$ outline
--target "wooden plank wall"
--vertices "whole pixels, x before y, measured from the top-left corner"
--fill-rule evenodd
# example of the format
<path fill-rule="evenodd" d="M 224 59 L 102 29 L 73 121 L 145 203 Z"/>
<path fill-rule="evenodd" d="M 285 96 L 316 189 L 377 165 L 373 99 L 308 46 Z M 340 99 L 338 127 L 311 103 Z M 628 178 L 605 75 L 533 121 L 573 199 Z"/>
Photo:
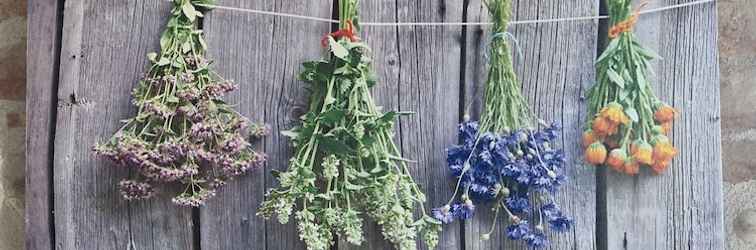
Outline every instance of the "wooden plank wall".
<path fill-rule="evenodd" d="M 216 62 L 215 67 L 221 75 L 240 84 L 240 88 L 229 96 L 230 103 L 238 104 L 238 110 L 253 121 L 263 122 L 271 126 L 271 134 L 255 145 L 257 149 L 269 155 L 268 162 L 263 170 L 255 171 L 223 188 L 218 197 L 202 210 L 200 217 L 201 225 L 200 236 L 202 249 L 303 249 L 303 245 L 298 239 L 295 223 L 281 225 L 275 220 L 267 221 L 255 215 L 267 189 L 277 186 L 277 181 L 271 174 L 271 170 L 285 170 L 291 156 L 290 143 L 279 133 L 293 127 L 307 108 L 307 95 L 304 84 L 296 80 L 302 61 L 316 59 L 321 56 L 320 38 L 331 30 L 329 24 L 275 17 L 254 15 L 220 10 L 215 10 L 208 15 L 204 22 L 209 50 L 209 57 Z M 221 5 L 331 18 L 333 4 L 329 1 L 294 0 L 256 1 L 240 0 L 221 0 L 217 3 Z"/>
<path fill-rule="evenodd" d="M 61 9 L 57 0 L 46 0 L 44 1 L 28 1 L 28 8 L 27 79 L 27 94 L 26 101 L 27 105 L 26 140 L 26 176 L 25 187 L 26 207 L 25 211 L 26 237 L 25 244 L 28 249 L 51 249 L 53 241 L 52 219 L 52 154 L 51 149 L 53 142 L 54 134 L 56 106 L 56 100 L 60 44 Z"/>
<path fill-rule="evenodd" d="M 270 156 L 266 167 L 230 183 L 208 206 L 195 210 L 173 206 L 167 195 L 145 202 L 128 203 L 121 199 L 114 185 L 129 173 L 91 155 L 92 144 L 109 137 L 134 110 L 129 104 L 129 92 L 147 67 L 146 53 L 159 49 L 158 40 L 171 4 L 163 0 L 30 0 L 28 88 L 27 189 L 27 249 L 304 249 L 293 224 L 283 225 L 254 216 L 266 189 L 278 185 L 269 171 L 286 168 L 291 151 L 287 140 L 278 133 L 293 127 L 305 109 L 307 94 L 302 83 L 295 80 L 302 62 L 321 57 L 320 38 L 333 28 L 330 24 L 220 10 L 209 13 L 203 23 L 214 66 L 224 76 L 240 84 L 240 89 L 228 97 L 247 118 L 270 125 L 272 133 L 254 146 Z M 599 21 L 516 25 L 509 30 L 518 40 L 524 57 L 514 60 L 524 91 L 536 115 L 563 124 L 562 143 L 571 164 L 569 183 L 557 197 L 564 209 L 575 217 L 576 225 L 571 232 L 551 236 L 552 249 L 723 249 L 718 77 L 716 45 L 716 4 L 704 5 L 644 16 L 637 26 L 641 39 L 666 59 L 656 62 L 656 88 L 661 97 L 683 111 L 672 138 L 682 151 L 667 175 L 655 177 L 646 172 L 640 178 L 630 178 L 583 166 L 578 143 L 586 108 L 581 96 L 594 81 L 594 62 L 605 34 Z M 487 27 L 365 27 L 361 36 L 371 45 L 380 82 L 372 93 L 385 110 L 416 111 L 415 115 L 399 119 L 395 138 L 405 157 L 418 161 L 411 172 L 429 197 L 426 210 L 446 202 L 454 185 L 446 170 L 444 149 L 456 140 L 456 125 L 466 113 L 476 117 L 486 68 Z M 363 0 L 361 20 L 383 22 L 486 22 L 488 13 L 480 0 Z M 438 249 L 524 249 L 524 245 L 506 240 L 501 229 L 487 242 L 478 238 L 489 227 L 487 210 L 481 207 L 475 221 L 446 226 Z M 598 15 L 599 0 L 515 0 L 515 20 Z M 220 5 L 329 18 L 334 14 L 333 0 L 217 0 Z M 366 224 L 368 242 L 358 248 L 341 242 L 336 249 L 390 249 L 373 223 Z M 693 0 L 657 0 L 649 8 Z"/>
<path fill-rule="evenodd" d="M 193 249 L 193 229 L 190 210 L 178 208 L 171 203 L 169 195 L 164 195 L 146 202 L 129 203 L 120 197 L 115 184 L 129 175 L 126 170 L 114 167 L 106 160 L 94 157 L 91 149 L 96 142 L 106 140 L 121 126 L 120 121 L 134 115 L 136 111 L 130 103 L 130 91 L 144 73 L 148 63 L 144 55 L 159 48 L 158 39 L 167 20 L 170 2 L 150 0 L 84 0 L 80 1 L 65 1 L 60 60 L 60 78 L 57 97 L 58 103 L 54 152 L 54 173 L 55 249 Z"/>
<path fill-rule="evenodd" d="M 586 105 L 580 97 L 595 79 L 593 65 L 597 51 L 598 21 L 513 25 L 509 30 L 516 39 L 522 53 L 522 59 L 514 45 L 515 69 L 522 84 L 523 91 L 534 114 L 548 122 L 559 122 L 564 128 L 560 137 L 568 165 L 568 183 L 555 198 L 563 210 L 574 217 L 575 225 L 570 232 L 550 235 L 551 249 L 596 249 L 596 174 L 594 168 L 582 165 L 582 149 L 576 146 L 581 137 Z M 466 102 L 472 103 L 471 112 L 474 118 L 480 111 L 487 69 L 486 50 L 490 37 L 487 28 L 476 26 L 466 32 L 467 45 L 466 76 L 465 85 L 467 89 Z M 513 20 L 526 20 L 598 15 L 599 10 L 599 0 L 546 0 L 538 1 L 520 0 L 513 2 Z M 490 230 L 493 211 L 480 209 L 474 220 L 465 227 L 466 249 L 528 249 L 522 242 L 514 242 L 506 238 L 504 225 L 509 222 L 507 216 L 499 216 L 498 224 L 489 241 L 480 240 L 480 236 Z M 488 21 L 488 12 L 481 0 L 472 0 L 468 12 L 470 22 Z"/>
<path fill-rule="evenodd" d="M 636 29 L 641 41 L 659 54 L 663 59 L 654 62 L 655 76 L 652 80 L 657 94 L 660 98 L 680 110 L 681 114 L 675 122 L 671 138 L 680 152 L 666 173 L 660 176 L 654 176 L 648 171 L 643 171 L 639 177 L 629 178 L 612 172 L 606 174 L 606 244 L 608 249 L 724 249 L 722 193 L 719 75 L 717 41 L 717 13 L 715 3 L 648 15 L 640 19 Z M 651 2 L 650 8 L 692 1 L 662 0 Z"/>

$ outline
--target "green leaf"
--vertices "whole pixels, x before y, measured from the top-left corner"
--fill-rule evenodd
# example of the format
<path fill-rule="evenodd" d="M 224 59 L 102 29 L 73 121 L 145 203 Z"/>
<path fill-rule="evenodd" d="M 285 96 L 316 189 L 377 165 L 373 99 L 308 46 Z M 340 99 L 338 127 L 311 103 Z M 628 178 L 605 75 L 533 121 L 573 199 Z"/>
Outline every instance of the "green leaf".
<path fill-rule="evenodd" d="M 155 61 L 156 63 L 157 53 L 151 52 L 153 53 L 149 53 L 148 52 L 147 57 L 149 61 L 154 63 Z"/>
<path fill-rule="evenodd" d="M 357 191 L 361 190 L 365 188 L 365 186 L 357 185 L 348 182 L 346 183 L 345 184 L 345 188 L 348 190 Z"/>
<path fill-rule="evenodd" d="M 192 47 L 190 42 L 186 41 L 188 42 L 183 43 L 182 46 L 182 51 L 183 53 L 187 53 L 191 51 Z"/>
<path fill-rule="evenodd" d="M 292 139 L 293 140 L 297 139 L 299 133 L 292 130 L 284 130 L 286 131 L 281 131 L 280 134 L 284 136 Z"/>
<path fill-rule="evenodd" d="M 347 60 L 348 54 L 349 56 L 349 51 L 336 41 L 333 37 L 329 36 L 328 38 L 330 50 L 333 54 L 335 56 L 343 60 Z"/>
<path fill-rule="evenodd" d="M 167 65 L 171 63 L 169 59 L 165 57 L 162 57 L 156 64 L 159 66 L 163 66 Z"/>
<path fill-rule="evenodd" d="M 597 63 L 600 63 L 610 55 L 614 54 L 614 50 L 617 49 L 617 48 L 619 44 L 619 39 L 612 39 L 602 55 L 597 59 Z"/>
<path fill-rule="evenodd" d="M 189 20 L 189 21 L 194 22 L 196 19 L 198 13 L 197 12 L 192 4 L 188 1 L 186 3 L 182 5 L 181 9 L 185 17 L 186 16 Z"/>
<path fill-rule="evenodd" d="M 344 119 L 345 115 L 346 114 L 344 110 L 338 109 L 333 109 L 321 114 L 320 116 L 320 120 L 325 123 L 330 124 L 334 124 Z"/>
<path fill-rule="evenodd" d="M 207 46 L 206 42 L 204 38 L 201 34 L 198 34 L 197 37 L 197 39 L 201 46 L 203 50 L 207 50 Z"/>
<path fill-rule="evenodd" d="M 636 72 L 636 78 L 637 84 L 640 90 L 644 90 L 645 89 L 647 85 L 647 81 L 646 78 L 640 69 L 636 67 L 635 74 Z"/>
<path fill-rule="evenodd" d="M 354 151 L 347 145 L 341 141 L 331 136 L 316 135 L 324 152 L 333 154 L 342 155 L 347 154 Z"/>
<path fill-rule="evenodd" d="M 615 83 L 618 87 L 623 88 L 625 87 L 625 82 L 619 74 L 617 73 L 612 69 L 608 69 L 606 72 L 610 80 Z"/>
<path fill-rule="evenodd" d="M 167 51 L 172 44 L 172 40 L 174 36 L 172 32 L 170 30 L 166 30 L 162 35 L 160 41 L 161 50 L 163 51 Z"/>
<path fill-rule="evenodd" d="M 638 122 L 639 120 L 639 116 L 637 111 L 633 108 L 627 108 L 625 111 L 625 112 L 630 119 L 634 122 Z"/>
<path fill-rule="evenodd" d="M 174 96 L 170 96 L 168 97 L 167 97 L 166 101 L 169 103 L 179 103 L 180 101 L 180 99 L 178 97 Z"/>

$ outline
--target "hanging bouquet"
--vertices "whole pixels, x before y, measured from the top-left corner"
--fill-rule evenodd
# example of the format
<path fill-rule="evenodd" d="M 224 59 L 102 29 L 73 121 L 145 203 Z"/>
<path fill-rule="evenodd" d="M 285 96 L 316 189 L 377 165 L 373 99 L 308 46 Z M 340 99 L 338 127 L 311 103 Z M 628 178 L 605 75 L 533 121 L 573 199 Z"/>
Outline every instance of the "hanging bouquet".
<path fill-rule="evenodd" d="M 368 47 L 359 41 L 352 20 L 356 20 L 357 0 L 341 0 L 340 5 L 341 29 L 326 36 L 322 42 L 330 51 L 327 59 L 304 63 L 304 69 L 299 78 L 308 83 L 311 94 L 308 112 L 303 116 L 301 125 L 284 134 L 291 137 L 296 151 L 287 171 L 276 174 L 280 187 L 269 190 L 258 214 L 268 219 L 275 216 L 281 224 L 287 223 L 292 213 L 297 220 L 299 235 L 310 250 L 327 250 L 334 244 L 334 233 L 353 245 L 359 245 L 364 241 L 362 214 L 366 215 L 381 226 L 383 237 L 400 249 L 416 249 L 416 234 L 422 234 L 423 239 L 432 249 L 437 244 L 441 223 L 425 214 L 423 204 L 425 197 L 411 176 L 405 159 L 401 158 L 399 150 L 392 140 L 394 119 L 402 113 L 392 112 L 383 113 L 371 97 L 370 90 L 376 83 Z M 413 215 L 419 206 L 422 214 L 418 220 Z"/>
<path fill-rule="evenodd" d="M 455 192 L 448 204 L 433 210 L 433 216 L 445 223 L 450 223 L 456 219 L 465 220 L 472 218 L 477 204 L 491 204 L 495 213 L 494 222 L 501 213 L 507 218 L 506 236 L 513 240 L 521 240 L 533 247 L 542 247 L 549 243 L 545 235 L 547 228 L 557 231 L 565 231 L 571 228 L 572 220 L 561 212 L 552 196 L 565 181 L 564 157 L 562 150 L 554 148 L 560 128 L 557 124 L 547 124 L 540 120 L 536 121 L 530 112 L 513 69 L 509 46 L 503 35 L 506 31 L 511 14 L 511 0 L 487 0 L 486 5 L 493 20 L 495 36 L 490 45 L 490 65 L 485 91 L 485 107 L 479 123 L 466 120 L 459 127 L 459 138 L 462 144 L 450 146 L 447 150 L 448 167 L 457 181 Z M 492 223 L 492 229 L 481 237 L 488 240 L 497 223 Z"/>
<path fill-rule="evenodd" d="M 590 89 L 588 95 L 589 104 L 587 129 L 583 132 L 583 145 L 585 149 L 585 161 L 593 165 L 607 165 L 617 171 L 630 175 L 638 174 L 641 166 L 649 166 L 656 174 L 660 174 L 667 168 L 677 152 L 667 135 L 671 130 L 677 111 L 662 101 L 655 95 L 647 78 L 650 68 L 649 61 L 658 57 L 655 53 L 643 47 L 633 34 L 632 29 L 638 19 L 639 11 L 631 12 L 631 0 L 610 0 L 608 6 L 612 24 L 609 34 L 611 40 L 606 50 L 597 61 L 597 84 Z"/>
<path fill-rule="evenodd" d="M 252 124 L 220 99 L 224 94 L 236 89 L 237 85 L 220 77 L 217 73 L 209 68 L 210 62 L 205 59 L 206 47 L 201 31 L 197 27 L 197 21 L 208 9 L 200 6 L 207 6 L 211 0 L 173 0 L 174 6 L 167 27 L 160 40 L 160 52 L 147 54 L 151 68 L 132 93 L 133 103 L 138 109 L 137 115 L 124 121 L 125 125 L 107 142 L 95 146 L 95 153 L 110 159 L 118 165 L 135 171 L 134 178 L 121 181 L 118 185 L 124 198 L 128 200 L 147 199 L 155 193 L 153 185 L 158 184 L 178 183 L 184 186 L 184 190 L 172 199 L 175 204 L 186 206 L 200 206 L 229 180 L 263 164 L 265 155 L 253 151 L 246 139 L 245 131 L 250 131 L 254 137 L 263 136 L 267 130 L 262 126 Z"/>

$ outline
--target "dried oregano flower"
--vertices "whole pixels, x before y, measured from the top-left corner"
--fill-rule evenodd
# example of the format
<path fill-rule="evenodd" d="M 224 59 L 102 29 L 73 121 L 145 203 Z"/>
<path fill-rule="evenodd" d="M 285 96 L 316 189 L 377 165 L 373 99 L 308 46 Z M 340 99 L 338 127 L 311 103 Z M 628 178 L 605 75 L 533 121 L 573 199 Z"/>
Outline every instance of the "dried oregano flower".
<path fill-rule="evenodd" d="M 186 206 L 200 206 L 229 180 L 261 165 L 265 161 L 265 156 L 252 150 L 247 140 L 248 135 L 244 131 L 250 130 L 253 137 L 263 136 L 267 131 L 264 127 L 252 124 L 220 99 L 222 95 L 236 89 L 237 85 L 223 78 L 209 68 L 210 62 L 205 59 L 206 47 L 201 31 L 197 27 L 198 19 L 207 8 L 198 5 L 207 6 L 211 0 L 175 0 L 168 24 L 160 40 L 160 52 L 147 54 L 151 67 L 132 93 L 133 103 L 138 109 L 137 115 L 124 121 L 125 125 L 108 141 L 95 146 L 95 153 L 110 159 L 120 166 L 133 170 L 133 179 L 120 181 L 119 187 L 124 198 L 130 200 L 150 198 L 154 193 L 153 185 L 161 183 L 179 183 L 185 190 L 172 199 L 175 204 Z"/>
<path fill-rule="evenodd" d="M 553 197 L 566 180 L 565 160 L 563 151 L 555 147 L 558 143 L 559 125 L 546 123 L 535 118 L 521 92 L 521 85 L 516 76 L 513 68 L 510 47 L 505 36 L 511 16 L 511 0 L 486 0 L 486 6 L 494 23 L 489 55 L 489 70 L 485 88 L 484 110 L 479 123 L 466 119 L 459 127 L 460 144 L 450 146 L 447 150 L 447 162 L 452 175 L 457 179 L 457 187 L 449 202 L 433 210 L 433 216 L 445 223 L 472 218 L 477 206 L 490 205 L 494 213 L 490 230 L 482 235 L 481 239 L 489 239 L 497 224 L 500 216 L 506 217 L 506 235 L 509 239 L 522 241 L 535 248 L 543 247 L 548 244 L 547 231 L 564 232 L 571 228 L 573 221 L 561 211 Z"/>
<path fill-rule="evenodd" d="M 423 204 L 425 197 L 410 175 L 407 164 L 392 140 L 394 119 L 401 113 L 393 112 L 383 113 L 375 104 L 369 91 L 376 83 L 369 53 L 370 49 L 355 36 L 355 28 L 351 20 L 355 20 L 357 0 L 341 0 L 340 4 L 341 30 L 325 37 L 322 43 L 330 49 L 329 59 L 305 63 L 300 79 L 308 83 L 311 91 L 309 110 L 302 118 L 302 125 L 284 134 L 291 137 L 295 147 L 295 155 L 291 160 L 288 170 L 277 174 L 281 187 L 269 190 L 258 214 L 266 218 L 277 216 L 280 223 L 287 223 L 292 212 L 297 220 L 300 237 L 310 250 L 327 250 L 334 244 L 334 234 L 352 244 L 359 245 L 364 241 L 362 214 L 366 215 L 381 226 L 384 238 L 391 242 L 399 249 L 416 249 L 416 235 L 421 234 L 424 241 L 433 249 L 437 243 L 441 223 L 425 214 Z M 413 215 L 419 206 L 422 214 L 418 220 Z"/>
<path fill-rule="evenodd" d="M 664 103 L 654 94 L 647 76 L 650 71 L 649 61 L 658 57 L 655 53 L 643 47 L 631 31 L 637 20 L 639 12 L 631 10 L 631 0 L 608 0 L 608 8 L 612 25 L 609 31 L 610 42 L 606 50 L 597 61 L 597 83 L 588 92 L 589 109 L 587 126 L 583 134 L 583 145 L 585 149 L 585 161 L 593 165 L 606 165 L 620 172 L 630 175 L 638 175 L 640 166 L 648 166 L 657 174 L 663 173 L 678 152 L 667 136 L 670 131 L 677 112 L 674 108 Z"/>

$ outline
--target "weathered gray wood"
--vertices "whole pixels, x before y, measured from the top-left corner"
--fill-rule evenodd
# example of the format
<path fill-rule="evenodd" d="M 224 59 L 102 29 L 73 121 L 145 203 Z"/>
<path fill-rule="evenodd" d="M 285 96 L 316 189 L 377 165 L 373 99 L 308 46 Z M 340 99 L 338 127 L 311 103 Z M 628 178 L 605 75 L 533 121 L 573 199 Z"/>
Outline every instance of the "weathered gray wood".
<path fill-rule="evenodd" d="M 678 109 L 681 113 L 674 125 L 671 138 L 680 152 L 666 173 L 654 177 L 647 169 L 642 171 L 640 176 L 634 178 L 614 173 L 608 173 L 606 182 L 607 208 L 607 249 L 724 249 L 720 129 L 719 74 L 717 44 L 717 14 L 715 2 L 692 7 L 643 16 L 635 28 L 640 40 L 665 59 L 655 61 L 653 83 L 658 96 Z M 693 0 L 680 1 L 664 0 L 651 2 L 649 9 Z"/>
<path fill-rule="evenodd" d="M 59 19 L 59 1 L 55 0 L 28 1 L 27 67 L 26 128 L 26 185 L 25 190 L 26 204 L 25 215 L 26 235 L 25 239 L 26 249 L 52 249 L 53 240 L 52 229 L 51 202 L 52 194 L 51 185 L 52 171 L 51 150 L 54 127 L 56 107 L 53 101 L 57 91 L 59 41 L 59 28 L 62 24 Z"/>
<path fill-rule="evenodd" d="M 517 48 L 513 46 L 516 70 L 534 114 L 548 122 L 559 122 L 564 128 L 561 137 L 561 146 L 566 154 L 569 181 L 555 197 L 562 210 L 574 218 L 575 224 L 571 231 L 564 233 L 549 233 L 550 249 L 596 249 L 595 231 L 596 227 L 596 182 L 595 169 L 581 165 L 582 150 L 577 146 L 580 140 L 583 117 L 585 113 L 585 103 L 579 98 L 594 78 L 593 63 L 596 57 L 598 21 L 581 21 L 543 24 L 517 24 L 509 30 L 519 42 L 523 58 L 518 55 Z M 477 26 L 468 29 L 466 33 L 466 53 L 465 102 L 471 105 L 469 112 L 476 118 L 481 109 L 485 81 L 487 74 L 487 60 L 485 56 L 490 38 L 489 29 Z M 598 0 L 556 0 L 536 1 L 521 0 L 514 1 L 513 20 L 525 20 L 598 15 L 599 6 Z M 508 224 L 506 216 L 500 216 L 490 240 L 484 241 L 479 236 L 489 231 L 494 213 L 480 205 L 474 220 L 465 224 L 465 249 L 526 249 L 523 243 L 507 240 L 503 226 Z M 467 8 L 468 22 L 488 21 L 488 10 L 477 0 L 472 0 Z"/>
<path fill-rule="evenodd" d="M 306 110 L 307 98 L 304 84 L 296 80 L 302 62 L 321 58 L 320 38 L 330 31 L 331 24 L 219 10 L 213 10 L 204 21 L 207 38 L 210 48 L 209 57 L 215 60 L 217 69 L 223 76 L 240 84 L 240 89 L 227 98 L 231 103 L 238 104 L 238 110 L 253 121 L 267 123 L 271 128 L 271 134 L 255 145 L 257 149 L 268 154 L 269 158 L 265 168 L 251 173 L 237 181 L 232 182 L 205 208 L 201 209 L 201 249 L 304 249 L 304 245 L 299 239 L 294 218 L 288 225 L 280 225 L 276 220 L 266 221 L 255 215 L 267 189 L 277 186 L 277 182 L 271 174 L 271 170 L 285 170 L 288 166 L 291 150 L 289 140 L 281 135 L 281 131 L 290 129 L 299 122 L 299 116 Z M 260 1 L 234 0 L 220 0 L 217 4 L 222 5 L 330 18 L 332 13 L 332 1 L 292 0 Z"/>
<path fill-rule="evenodd" d="M 424 210 L 429 213 L 432 208 L 446 203 L 451 195 L 453 185 L 446 167 L 445 148 L 456 141 L 456 127 L 460 119 L 459 110 L 461 59 L 461 27 L 367 27 L 360 33 L 373 50 L 374 65 L 380 78 L 379 84 L 372 92 L 378 103 L 387 110 L 413 111 L 417 114 L 400 118 L 396 126 L 395 142 L 400 146 L 404 157 L 418 162 L 410 165 L 413 177 L 428 197 Z M 409 1 L 376 0 L 362 1 L 361 14 L 362 21 L 399 22 L 458 22 L 462 20 L 462 1 L 437 1 L 427 0 Z M 342 242 L 338 249 L 391 249 L 391 245 L 384 240 L 377 225 L 370 223 L 366 227 L 368 241 L 358 248 Z M 444 227 L 438 249 L 460 249 L 462 241 L 458 222 Z M 426 249 L 425 244 L 418 243 L 421 249 Z"/>
<path fill-rule="evenodd" d="M 58 91 L 58 108 L 54 151 L 54 196 L 56 249 L 193 249 L 191 210 L 177 207 L 171 203 L 169 193 L 144 202 L 128 203 L 121 198 L 116 187 L 117 182 L 129 175 L 126 170 L 117 168 L 105 160 L 97 158 L 90 151 L 95 142 L 106 140 L 121 126 L 119 121 L 134 114 L 135 110 L 130 104 L 130 91 L 147 69 L 148 63 L 144 54 L 158 49 L 160 33 L 167 20 L 170 2 L 149 0 L 122 1 L 118 0 L 84 0 L 80 1 L 65 1 L 64 20 L 60 61 L 60 81 Z"/>

